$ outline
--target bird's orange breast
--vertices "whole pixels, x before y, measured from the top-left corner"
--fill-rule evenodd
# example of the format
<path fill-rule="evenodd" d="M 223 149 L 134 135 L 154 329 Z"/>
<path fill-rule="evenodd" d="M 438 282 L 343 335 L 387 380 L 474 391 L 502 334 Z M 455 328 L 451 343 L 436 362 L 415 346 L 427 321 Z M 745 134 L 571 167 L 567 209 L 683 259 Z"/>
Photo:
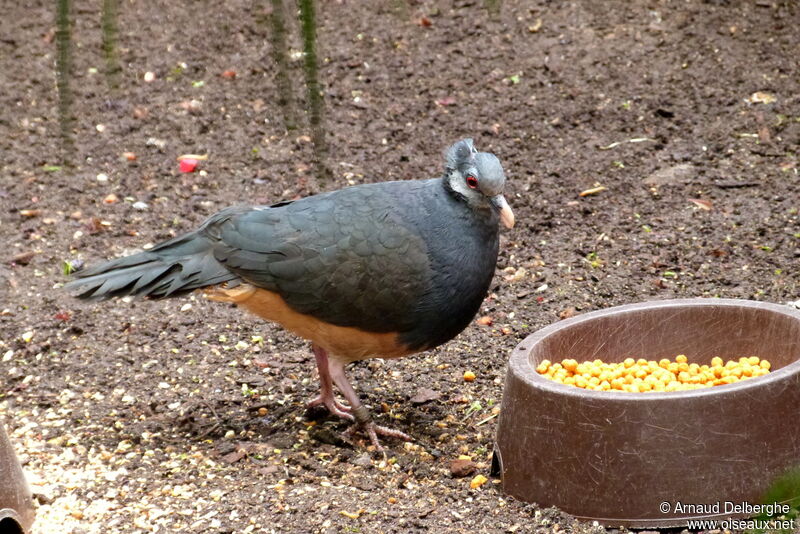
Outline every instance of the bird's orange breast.
<path fill-rule="evenodd" d="M 415 352 L 400 342 L 397 333 L 382 333 L 368 332 L 352 327 L 337 326 L 320 320 L 312 316 L 303 314 L 291 309 L 279 294 L 247 284 L 231 288 L 217 287 L 206 289 L 203 294 L 210 300 L 235 303 L 262 318 L 278 323 L 288 330 L 321 346 L 334 356 L 347 361 L 361 360 L 371 357 L 394 358 L 404 356 Z"/>

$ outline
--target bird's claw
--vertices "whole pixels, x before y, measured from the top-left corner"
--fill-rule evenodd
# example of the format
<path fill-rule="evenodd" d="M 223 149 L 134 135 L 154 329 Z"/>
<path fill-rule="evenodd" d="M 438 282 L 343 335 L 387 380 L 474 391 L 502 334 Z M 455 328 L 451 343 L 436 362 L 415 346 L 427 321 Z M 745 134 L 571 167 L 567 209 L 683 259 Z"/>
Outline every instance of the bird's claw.
<path fill-rule="evenodd" d="M 412 441 L 411 437 L 403 432 L 388 427 L 377 425 L 372 421 L 366 408 L 362 406 L 358 406 L 352 411 L 356 422 L 342 434 L 345 440 L 352 443 L 352 436 L 357 429 L 363 429 L 369 437 L 372 445 L 379 451 L 384 450 L 379 441 L 378 435 L 389 437 L 406 441 Z"/>
<path fill-rule="evenodd" d="M 306 408 L 309 409 L 320 405 L 324 405 L 328 409 L 330 413 L 346 420 L 351 421 L 355 420 L 354 416 L 350 413 L 351 409 L 337 401 L 333 396 L 328 397 L 320 395 L 306 403 Z"/>

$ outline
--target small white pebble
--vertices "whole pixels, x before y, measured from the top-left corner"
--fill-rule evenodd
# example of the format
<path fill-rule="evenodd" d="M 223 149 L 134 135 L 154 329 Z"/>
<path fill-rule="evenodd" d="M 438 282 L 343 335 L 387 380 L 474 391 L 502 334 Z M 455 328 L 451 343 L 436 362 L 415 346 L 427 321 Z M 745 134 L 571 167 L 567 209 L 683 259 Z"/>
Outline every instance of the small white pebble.
<path fill-rule="evenodd" d="M 181 312 L 185 312 L 191 310 L 192 308 L 192 304 L 190 303 L 185 303 L 187 304 L 183 304 L 180 309 Z"/>
<path fill-rule="evenodd" d="M 107 182 L 109 179 L 108 175 L 104 173 L 99 173 L 98 175 L 97 173 L 96 180 L 99 182 Z"/>
<path fill-rule="evenodd" d="M 151 137 L 146 140 L 146 146 L 154 146 L 159 149 L 164 149 L 167 143 L 165 140 L 156 138 L 155 137 Z"/>
<path fill-rule="evenodd" d="M 227 439 L 231 439 L 235 437 L 235 431 L 233 430 L 228 430 L 225 435 L 224 437 Z"/>
<path fill-rule="evenodd" d="M 148 209 L 149 205 L 147 203 L 140 201 L 138 201 L 134 203 L 133 202 L 132 207 L 135 209 L 140 211 L 144 211 Z"/>
<path fill-rule="evenodd" d="M 144 81 L 149 83 L 155 80 L 156 76 L 154 75 L 156 74 L 151 71 L 147 71 L 144 75 L 143 80 L 144 78 Z"/>
<path fill-rule="evenodd" d="M 33 339 L 34 333 L 33 331 L 26 331 L 28 332 L 24 332 L 21 336 L 21 338 L 24 342 L 28 343 Z"/>
<path fill-rule="evenodd" d="M 97 124 L 95 127 L 98 132 L 102 133 L 106 130 L 106 126 L 103 124 Z"/>

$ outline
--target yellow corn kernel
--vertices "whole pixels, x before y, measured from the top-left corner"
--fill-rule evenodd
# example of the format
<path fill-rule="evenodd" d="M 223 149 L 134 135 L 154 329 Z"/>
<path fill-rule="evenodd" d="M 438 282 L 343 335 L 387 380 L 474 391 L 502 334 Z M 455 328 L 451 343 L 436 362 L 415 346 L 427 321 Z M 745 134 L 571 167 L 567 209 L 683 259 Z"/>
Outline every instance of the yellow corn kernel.
<path fill-rule="evenodd" d="M 633 366 L 635 364 L 635 360 L 632 358 L 626 358 L 623 362 L 623 364 L 625 368 L 629 368 Z"/>
<path fill-rule="evenodd" d="M 679 363 L 687 363 L 688 359 L 685 355 L 677 355 L 675 358 L 675 362 Z"/>
<path fill-rule="evenodd" d="M 659 366 L 665 369 L 667 369 L 670 363 L 671 363 L 669 359 L 663 358 L 665 359 L 662 359 L 658 362 Z"/>
<path fill-rule="evenodd" d="M 760 361 L 760 359 L 759 358 L 755 356 L 752 356 L 748 358 L 748 363 L 752 366 L 759 365 Z"/>
<path fill-rule="evenodd" d="M 713 357 L 711 361 L 711 366 L 714 367 L 719 367 L 723 366 L 723 360 L 719 357 Z"/>
<path fill-rule="evenodd" d="M 480 487 L 485 484 L 488 480 L 484 475 L 478 474 L 470 481 L 470 488 L 472 489 L 476 489 Z"/>
<path fill-rule="evenodd" d="M 538 373 L 543 374 L 547 372 L 550 367 L 551 363 L 549 360 L 545 359 L 538 365 L 536 369 Z"/>
<path fill-rule="evenodd" d="M 567 359 L 562 361 L 562 364 L 563 368 L 571 372 L 575 372 L 576 369 L 578 365 L 577 361 L 573 359 Z"/>
<path fill-rule="evenodd" d="M 769 361 L 765 360 L 761 360 L 759 364 L 761 368 L 768 370 L 772 369 L 771 368 L 771 365 Z"/>

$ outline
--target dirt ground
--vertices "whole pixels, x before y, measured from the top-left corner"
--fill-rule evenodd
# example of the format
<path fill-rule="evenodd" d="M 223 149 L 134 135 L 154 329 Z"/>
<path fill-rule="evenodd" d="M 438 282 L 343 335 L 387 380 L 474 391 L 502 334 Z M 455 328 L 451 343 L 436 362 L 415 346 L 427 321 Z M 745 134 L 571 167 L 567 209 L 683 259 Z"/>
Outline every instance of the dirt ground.
<path fill-rule="evenodd" d="M 438 176 L 444 147 L 465 136 L 474 137 L 477 148 L 498 154 L 506 169 L 517 226 L 503 235 L 495 282 L 480 314 L 492 316 L 492 326 L 472 325 L 453 341 L 436 350 L 398 361 L 369 361 L 351 366 L 350 377 L 379 420 L 413 435 L 412 445 L 388 440 L 386 457 L 338 439 L 345 423 L 303 408 L 318 389 L 313 359 L 306 343 L 233 308 L 192 297 L 165 301 L 78 302 L 60 289 L 64 260 L 98 261 L 175 236 L 231 203 L 274 203 L 309 193 L 318 170 L 306 114 L 302 48 L 294 3 L 287 5 L 288 77 L 277 75 L 269 1 L 183 2 L 128 0 L 120 4 L 116 81 L 108 76 L 102 46 L 100 1 L 74 4 L 74 167 L 61 166 L 53 7 L 41 1 L 7 5 L 0 26 L 0 309 L 0 413 L 32 484 L 38 505 L 35 533 L 196 532 L 604 532 L 602 527 L 504 496 L 496 479 L 470 490 L 470 478 L 451 475 L 450 462 L 467 454 L 487 478 L 507 355 L 529 333 L 571 314 L 652 299 L 719 296 L 784 303 L 800 299 L 799 151 L 800 139 L 798 3 L 777 1 L 403 1 L 325 1 L 318 3 L 318 50 L 330 178 L 317 186 L 328 190 L 356 183 Z M 185 153 L 210 154 L 198 173 L 180 174 L 175 157 Z M 434 391 L 435 401 L 410 403 L 424 387 Z M 578 194 L 597 185 L 607 189 L 585 197 Z M 468 369 L 478 377 L 471 384 L 462 378 Z"/>

